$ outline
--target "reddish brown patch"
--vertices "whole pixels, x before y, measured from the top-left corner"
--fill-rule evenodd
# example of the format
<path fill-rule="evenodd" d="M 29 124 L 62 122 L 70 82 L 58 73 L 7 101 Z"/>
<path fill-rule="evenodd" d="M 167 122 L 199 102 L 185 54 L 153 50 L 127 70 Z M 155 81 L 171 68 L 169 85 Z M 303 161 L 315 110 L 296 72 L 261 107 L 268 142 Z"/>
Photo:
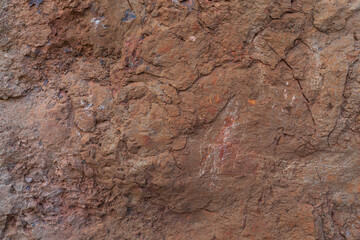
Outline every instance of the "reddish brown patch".
<path fill-rule="evenodd" d="M 139 37 L 129 37 L 124 41 L 122 53 L 123 53 L 122 60 L 123 66 L 129 68 L 127 67 L 133 68 L 139 65 L 140 61 L 140 57 L 137 57 L 140 55 L 141 47 L 143 41 L 144 40 Z"/>
<path fill-rule="evenodd" d="M 232 146 L 231 142 L 228 142 L 224 143 L 222 146 L 221 144 L 219 156 L 220 159 L 224 159 L 224 155 L 226 151 L 228 155 L 232 153 Z"/>
<path fill-rule="evenodd" d="M 174 46 L 170 43 L 167 43 L 159 47 L 157 52 L 160 54 L 162 54 L 170 51 L 173 47 Z"/>
<path fill-rule="evenodd" d="M 145 135 L 146 136 L 142 136 L 141 139 L 141 143 L 145 146 L 149 146 L 151 144 L 152 140 L 149 136 Z"/>
<path fill-rule="evenodd" d="M 231 126 L 235 123 L 235 119 L 231 118 L 233 117 L 227 116 L 229 117 L 225 118 L 224 122 L 224 126 L 221 132 L 222 132 L 223 135 L 224 133 L 224 132 L 226 129 L 227 128 Z"/>
<path fill-rule="evenodd" d="M 213 81 L 213 85 L 217 85 L 218 77 L 214 77 Z"/>
<path fill-rule="evenodd" d="M 218 93 L 215 97 L 215 102 L 217 103 L 219 103 L 223 100 L 219 97 Z"/>

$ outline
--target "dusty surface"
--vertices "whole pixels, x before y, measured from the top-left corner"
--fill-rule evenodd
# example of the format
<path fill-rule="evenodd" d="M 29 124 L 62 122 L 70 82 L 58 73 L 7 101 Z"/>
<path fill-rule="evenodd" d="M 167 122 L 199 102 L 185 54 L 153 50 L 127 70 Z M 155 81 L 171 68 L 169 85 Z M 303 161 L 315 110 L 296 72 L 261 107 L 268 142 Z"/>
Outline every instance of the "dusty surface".
<path fill-rule="evenodd" d="M 360 112 L 360 0 L 250 0 L 228 1 L 188 0 L 0 0 L 0 238 L 12 240 L 37 239 L 205 239 L 293 239 L 360 239 Z"/>

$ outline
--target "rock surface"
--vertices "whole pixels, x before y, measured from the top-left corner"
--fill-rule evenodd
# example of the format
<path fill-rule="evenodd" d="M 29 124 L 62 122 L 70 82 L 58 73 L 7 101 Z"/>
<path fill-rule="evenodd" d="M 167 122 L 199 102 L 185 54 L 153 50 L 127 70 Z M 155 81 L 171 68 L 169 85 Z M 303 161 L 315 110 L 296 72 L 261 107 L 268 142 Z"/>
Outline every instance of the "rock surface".
<path fill-rule="evenodd" d="M 0 177 L 0 238 L 9 240 L 38 239 L 205 239 L 290 239 L 295 240 L 356 239 L 360 237 L 360 0 L 241 0 L 237 1 L 183 0 L 1 0 L 0 21 Z"/>

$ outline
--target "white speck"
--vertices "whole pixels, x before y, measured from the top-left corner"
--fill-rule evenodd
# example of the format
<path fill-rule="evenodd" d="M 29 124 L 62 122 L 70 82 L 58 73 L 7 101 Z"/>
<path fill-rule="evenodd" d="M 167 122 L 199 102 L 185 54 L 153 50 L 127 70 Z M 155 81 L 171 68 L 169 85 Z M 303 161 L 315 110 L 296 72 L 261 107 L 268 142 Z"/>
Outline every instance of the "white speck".
<path fill-rule="evenodd" d="M 290 104 L 291 106 L 296 98 L 295 94 L 294 96 L 293 94 L 292 99 Z"/>
<path fill-rule="evenodd" d="M 101 110 L 105 108 L 105 107 L 106 106 L 102 105 L 100 106 L 99 107 L 100 111 Z"/>
<path fill-rule="evenodd" d="M 26 177 L 25 180 L 27 183 L 31 183 L 33 179 L 30 177 Z"/>
<path fill-rule="evenodd" d="M 91 21 L 91 23 L 95 23 L 97 26 L 101 21 L 99 19 L 93 18 Z"/>
<path fill-rule="evenodd" d="M 289 82 L 286 82 L 286 86 L 290 85 L 289 84 Z"/>
<path fill-rule="evenodd" d="M 196 38 L 195 36 L 190 36 L 189 39 L 191 42 L 195 42 Z"/>
<path fill-rule="evenodd" d="M 284 93 L 284 98 L 287 99 L 287 95 L 288 97 L 287 93 Z"/>
<path fill-rule="evenodd" d="M 173 2 L 178 5 L 179 5 L 179 4 L 178 0 L 172 0 L 172 2 Z"/>
<path fill-rule="evenodd" d="M 93 104 L 91 103 L 84 109 L 88 110 Z"/>

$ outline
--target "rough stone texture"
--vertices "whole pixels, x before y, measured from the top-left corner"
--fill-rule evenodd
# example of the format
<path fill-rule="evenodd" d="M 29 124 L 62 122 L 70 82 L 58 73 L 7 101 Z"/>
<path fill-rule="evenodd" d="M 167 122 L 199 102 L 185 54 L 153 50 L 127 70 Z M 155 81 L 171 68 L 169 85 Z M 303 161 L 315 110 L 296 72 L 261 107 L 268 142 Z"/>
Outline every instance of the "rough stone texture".
<path fill-rule="evenodd" d="M 205 239 L 295 239 L 360 239 L 360 61 L 360 0 L 240 0 L 236 1 L 178 0 L 0 0 L 0 238 L 12 240 L 37 239 Z"/>

